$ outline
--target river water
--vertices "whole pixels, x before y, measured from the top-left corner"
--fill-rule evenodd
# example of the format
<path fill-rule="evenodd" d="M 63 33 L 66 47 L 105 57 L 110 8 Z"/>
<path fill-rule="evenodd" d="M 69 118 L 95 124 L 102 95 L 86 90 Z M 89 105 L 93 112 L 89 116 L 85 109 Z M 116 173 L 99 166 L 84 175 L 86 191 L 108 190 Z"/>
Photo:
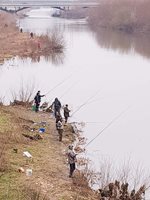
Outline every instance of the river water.
<path fill-rule="evenodd" d="M 122 35 L 121 33 L 99 32 L 95 33 L 91 31 L 87 24 L 86 20 L 69 20 L 50 17 L 52 10 L 48 9 L 41 9 L 37 10 L 32 10 L 28 12 L 28 16 L 18 21 L 18 25 L 24 29 L 22 30 L 40 34 L 50 34 L 51 31 L 55 31 L 64 36 L 65 46 L 64 54 L 59 55 L 55 55 L 49 58 L 42 57 L 37 60 L 31 59 L 26 59 L 22 60 L 18 58 L 11 59 L 0 66 L 0 86 L 1 84 L 0 97 L 5 96 L 6 103 L 11 99 L 12 93 L 20 89 L 20 83 L 27 87 L 33 85 L 44 94 L 51 90 L 60 82 L 65 81 L 53 91 L 47 94 L 43 101 L 47 101 L 52 102 L 55 97 L 60 98 L 62 104 L 68 104 L 74 113 L 70 121 L 85 122 L 84 131 L 83 135 L 87 138 L 87 143 L 97 135 L 104 128 L 122 112 L 121 116 L 118 118 L 87 147 L 87 156 L 94 162 L 94 166 L 99 170 L 101 162 L 112 163 L 117 168 L 122 165 L 127 166 L 129 161 L 136 175 L 135 166 L 142 166 L 147 172 L 150 167 L 150 160 L 149 156 L 150 146 L 150 71 L 150 47 L 148 37 L 139 36 L 133 37 L 129 35 Z M 81 109 L 77 110 L 84 102 L 85 104 Z"/>

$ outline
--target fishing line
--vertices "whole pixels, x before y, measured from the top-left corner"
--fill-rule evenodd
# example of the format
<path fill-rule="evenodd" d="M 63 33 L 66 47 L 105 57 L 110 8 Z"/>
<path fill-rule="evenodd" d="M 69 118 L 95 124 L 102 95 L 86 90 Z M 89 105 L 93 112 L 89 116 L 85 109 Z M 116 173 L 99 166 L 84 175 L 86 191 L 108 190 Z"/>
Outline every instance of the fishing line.
<path fill-rule="evenodd" d="M 77 81 L 75 82 L 63 93 L 60 97 L 60 98 L 64 97 L 65 94 L 69 92 L 67 91 L 70 91 L 70 89 L 73 89 L 71 88 L 79 82 Z"/>
<path fill-rule="evenodd" d="M 117 120 L 126 112 L 127 112 L 127 109 L 128 111 L 130 107 L 128 107 L 128 108 L 124 110 L 118 115 L 109 122 L 97 135 L 91 140 L 86 144 L 85 148 L 90 144 L 100 135 L 108 128 Z"/>
<path fill-rule="evenodd" d="M 96 96 L 97 96 L 97 94 L 101 91 L 99 90 L 95 93 L 93 94 L 95 95 L 93 95 L 89 98 L 82 104 L 72 113 L 71 117 L 77 112 L 84 106 L 87 104 L 88 104 L 89 101 Z"/>
<path fill-rule="evenodd" d="M 62 84 L 72 76 L 72 74 L 71 74 L 68 76 L 56 85 L 50 90 L 44 95 L 46 95 L 53 91 L 55 89 Z"/>
<path fill-rule="evenodd" d="M 96 99 L 89 102 L 88 101 L 88 105 L 93 103 L 98 102 L 106 97 L 101 97 L 100 99 Z"/>
<path fill-rule="evenodd" d="M 96 122 L 93 121 L 89 122 L 91 121 L 87 122 L 89 121 L 85 122 L 87 121 L 83 122 L 86 124 L 95 124 L 104 123 L 106 122 L 102 122 L 94 121 Z"/>

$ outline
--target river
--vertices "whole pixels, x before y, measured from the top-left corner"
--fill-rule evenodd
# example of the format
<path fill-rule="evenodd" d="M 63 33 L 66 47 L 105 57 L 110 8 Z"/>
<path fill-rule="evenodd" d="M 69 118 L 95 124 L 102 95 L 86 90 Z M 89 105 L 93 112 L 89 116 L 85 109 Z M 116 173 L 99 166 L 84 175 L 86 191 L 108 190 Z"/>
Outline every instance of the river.
<path fill-rule="evenodd" d="M 150 47 L 148 37 L 126 35 L 104 32 L 95 33 L 91 31 L 87 24 L 86 20 L 70 20 L 55 18 L 51 18 L 51 9 L 41 9 L 37 10 L 32 10 L 28 12 L 28 16 L 19 20 L 18 24 L 23 30 L 39 34 L 48 34 L 52 31 L 56 31 L 64 37 L 65 45 L 64 54 L 59 55 L 55 55 L 49 58 L 42 57 L 37 60 L 26 59 L 22 60 L 17 57 L 6 62 L 0 66 L 0 86 L 1 84 L 0 97 L 5 96 L 6 102 L 11 99 L 12 93 L 20 89 L 20 83 L 29 88 L 33 84 L 37 90 L 41 90 L 41 93 L 45 94 L 53 88 L 60 82 L 65 80 L 62 84 L 53 91 L 47 94 L 43 101 L 53 101 L 55 97 L 59 97 L 63 104 L 68 103 L 73 113 L 76 109 L 84 103 L 86 104 L 73 115 L 70 121 L 85 122 L 84 131 L 83 135 L 87 138 L 87 143 L 92 139 L 105 127 L 122 112 L 125 112 L 116 120 L 90 144 L 87 147 L 87 155 L 93 161 L 96 169 L 100 169 L 100 163 L 113 163 L 114 167 L 119 167 L 123 164 L 128 172 L 128 167 L 133 169 L 136 175 L 135 166 L 142 166 L 147 172 L 150 167 L 150 160 L 148 154 L 150 147 L 149 143 L 150 139 L 150 95 L 149 91 L 150 85 Z M 129 161 L 131 166 L 127 166 Z"/>

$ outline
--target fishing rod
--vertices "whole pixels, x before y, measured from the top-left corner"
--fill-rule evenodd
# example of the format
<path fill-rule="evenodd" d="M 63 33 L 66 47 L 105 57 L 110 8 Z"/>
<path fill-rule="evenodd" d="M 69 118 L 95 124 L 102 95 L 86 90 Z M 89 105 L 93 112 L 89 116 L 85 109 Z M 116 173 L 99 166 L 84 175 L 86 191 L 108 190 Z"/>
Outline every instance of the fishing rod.
<path fill-rule="evenodd" d="M 76 84 L 78 81 L 74 83 L 62 94 L 59 98 L 61 99 L 75 84 L 76 86 Z M 53 99 L 52 97 L 50 100 L 50 103 Z"/>
<path fill-rule="evenodd" d="M 92 121 L 86 121 L 82 122 L 81 120 L 81 122 L 77 121 L 73 121 L 72 123 L 83 124 L 97 124 L 104 123 L 106 122 L 94 121 L 96 122 Z"/>
<path fill-rule="evenodd" d="M 74 82 L 63 94 L 59 97 L 61 98 L 67 93 L 68 93 L 69 90 L 70 92 L 70 88 L 71 90 L 73 86 L 77 84 L 75 83 L 78 83 L 78 81 Z"/>
<path fill-rule="evenodd" d="M 93 98 L 98 94 L 100 90 L 99 89 L 96 93 L 89 98 L 82 104 L 72 113 L 71 117 L 77 112 L 84 106 Z"/>
<path fill-rule="evenodd" d="M 98 102 L 106 97 L 101 97 L 101 98 L 93 100 L 89 102 L 88 101 L 88 105 L 93 103 Z"/>
<path fill-rule="evenodd" d="M 84 106 L 97 102 L 98 102 L 103 99 L 105 98 L 103 96 L 102 98 L 94 100 L 91 101 L 86 103 Z"/>
<path fill-rule="evenodd" d="M 72 76 L 72 74 L 71 74 L 68 76 L 56 85 L 50 90 L 44 95 L 46 95 L 53 91 L 55 89 L 62 84 Z"/>
<path fill-rule="evenodd" d="M 95 124 L 104 123 L 106 122 L 93 121 L 85 121 L 85 124 Z"/>
<path fill-rule="evenodd" d="M 91 140 L 86 144 L 85 148 L 90 144 L 100 135 L 108 128 L 117 120 L 130 108 L 128 106 L 128 108 L 124 110 L 118 115 L 109 122 L 97 135 Z"/>

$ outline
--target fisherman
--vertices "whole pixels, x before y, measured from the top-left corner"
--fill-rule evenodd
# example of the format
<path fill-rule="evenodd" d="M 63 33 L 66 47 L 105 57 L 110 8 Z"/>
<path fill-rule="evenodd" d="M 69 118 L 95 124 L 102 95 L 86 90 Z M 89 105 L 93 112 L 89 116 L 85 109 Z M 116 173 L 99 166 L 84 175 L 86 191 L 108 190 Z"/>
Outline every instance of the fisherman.
<path fill-rule="evenodd" d="M 33 32 L 30 33 L 30 38 L 33 38 Z"/>
<path fill-rule="evenodd" d="M 76 169 L 75 163 L 77 162 L 76 157 L 77 153 L 76 155 L 73 150 L 73 145 L 69 145 L 68 148 L 69 148 L 67 154 L 68 158 L 68 162 L 70 166 L 70 172 L 69 177 L 71 178 L 75 169 Z"/>
<path fill-rule="evenodd" d="M 65 123 L 67 123 L 69 115 L 70 110 L 68 108 L 68 104 L 66 104 L 66 106 L 64 108 L 64 113 Z"/>
<path fill-rule="evenodd" d="M 60 115 L 61 104 L 59 100 L 57 99 L 59 98 L 55 98 L 54 103 L 53 101 L 52 106 L 54 106 L 54 113 L 56 119 L 57 111 Z"/>
<path fill-rule="evenodd" d="M 59 139 L 60 143 L 62 140 L 63 130 L 64 132 L 63 127 L 63 125 L 61 121 L 60 120 L 56 123 L 56 127 L 59 135 Z"/>
<path fill-rule="evenodd" d="M 42 49 L 41 48 L 41 44 L 39 40 L 37 44 L 38 50 Z"/>
<path fill-rule="evenodd" d="M 56 112 L 56 125 L 58 121 L 62 121 L 61 122 L 63 121 L 61 114 L 58 112 Z"/>
<path fill-rule="evenodd" d="M 60 121 L 62 124 L 63 120 L 62 117 L 60 113 L 56 112 L 56 118 L 55 116 L 56 122 L 56 128 L 58 131 L 59 124 L 58 122 Z M 59 132 L 61 132 L 60 130 Z M 57 123 L 58 123 L 58 124 L 57 124 Z"/>
<path fill-rule="evenodd" d="M 39 110 L 40 103 L 41 101 L 41 97 L 44 97 L 46 95 L 40 95 L 40 91 L 38 91 L 34 99 L 36 107 L 35 111 L 38 112 Z"/>

